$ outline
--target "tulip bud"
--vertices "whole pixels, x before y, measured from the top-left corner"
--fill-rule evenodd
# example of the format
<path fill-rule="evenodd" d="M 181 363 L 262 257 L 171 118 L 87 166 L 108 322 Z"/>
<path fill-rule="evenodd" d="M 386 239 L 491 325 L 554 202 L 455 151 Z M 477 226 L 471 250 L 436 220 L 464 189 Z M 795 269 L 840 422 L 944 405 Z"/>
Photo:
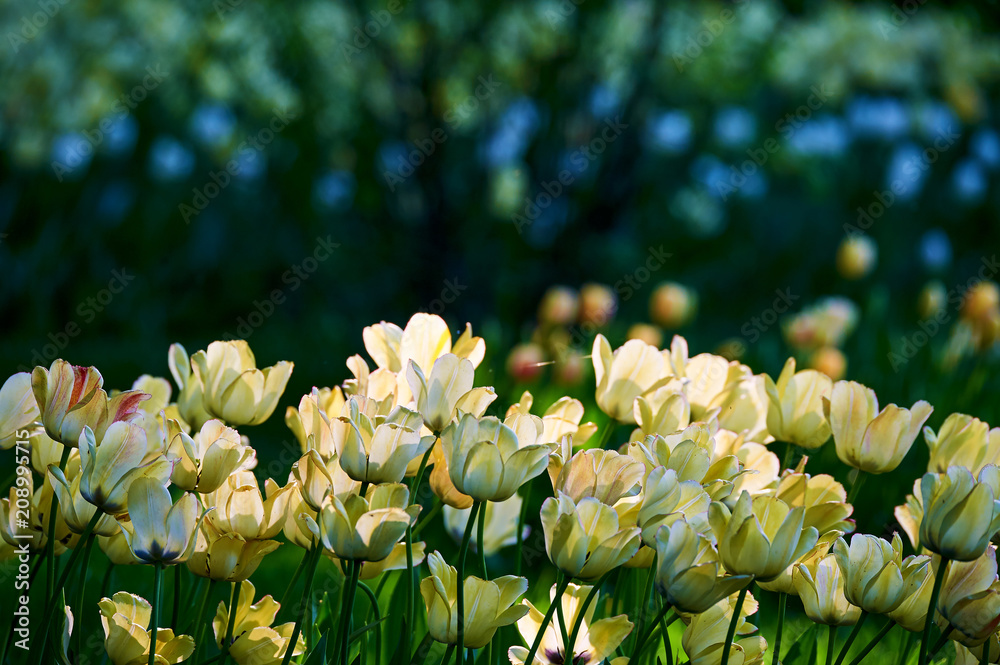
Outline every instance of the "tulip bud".
<path fill-rule="evenodd" d="M 861 609 L 851 603 L 845 595 L 844 573 L 833 554 L 828 554 L 808 564 L 800 563 L 796 565 L 793 580 L 796 591 L 802 601 L 806 615 L 813 621 L 820 624 L 838 626 L 854 625 L 860 617 Z"/>
<path fill-rule="evenodd" d="M 830 438 L 830 428 L 823 411 L 822 397 L 829 397 L 832 391 L 832 383 L 828 376 L 814 370 L 795 371 L 795 359 L 789 357 L 776 383 L 768 376 L 764 377 L 769 403 L 767 422 L 768 432 L 778 440 L 787 442 L 809 449 L 817 449 Z"/>
<path fill-rule="evenodd" d="M 515 346 L 507 357 L 506 366 L 507 373 L 515 382 L 528 383 L 535 381 L 541 376 L 546 360 L 543 350 L 537 344 L 529 343 Z"/>
<path fill-rule="evenodd" d="M 987 321 L 991 314 L 1000 308 L 1000 287 L 993 281 L 984 281 L 978 283 L 967 291 L 963 300 L 961 311 L 962 317 L 971 322 L 982 322 Z"/>
<path fill-rule="evenodd" d="M 593 344 L 592 359 L 596 376 L 596 400 L 601 410 L 619 422 L 634 424 L 633 400 L 651 390 L 659 382 L 670 375 L 669 362 L 658 349 L 639 340 L 631 340 L 612 353 L 611 347 L 603 335 L 597 335 Z"/>
<path fill-rule="evenodd" d="M 988 463 L 1000 458 L 1000 427 L 990 430 L 987 423 L 966 414 L 954 413 L 946 418 L 936 435 L 929 427 L 924 427 L 924 436 L 931 454 L 927 471 L 942 473 L 946 472 L 949 466 L 963 466 L 976 474 Z"/>
<path fill-rule="evenodd" d="M 650 318 L 656 323 L 666 329 L 670 330 L 680 328 L 693 320 L 697 309 L 697 296 L 693 291 L 682 285 L 674 282 L 667 282 L 658 286 L 653 292 L 650 298 Z"/>
<path fill-rule="evenodd" d="M 837 270 L 843 278 L 850 280 L 858 280 L 868 275 L 874 268 L 877 262 L 877 244 L 867 235 L 853 235 L 845 238 L 838 248 L 836 259 Z"/>
<path fill-rule="evenodd" d="M 940 614 L 937 620 L 943 631 L 949 624 L 955 628 L 950 638 L 968 647 L 980 645 L 996 632 L 1000 623 L 1000 582 L 997 578 L 996 548 L 991 545 L 977 558 L 970 561 L 955 561 L 950 563 L 938 600 L 937 610 Z M 935 571 L 943 562 L 935 557 L 934 565 Z"/>
<path fill-rule="evenodd" d="M 924 511 L 920 526 L 920 542 L 926 548 L 950 560 L 969 561 L 976 559 L 982 555 L 994 534 L 1000 529 L 1000 502 L 997 498 L 1000 481 L 1000 468 L 989 464 L 980 473 L 977 480 L 967 468 L 952 466 L 943 474 L 928 473 L 922 476 L 920 490 Z"/>
<path fill-rule="evenodd" d="M 560 326 L 570 325 L 576 320 L 579 309 L 578 297 L 574 290 L 564 286 L 553 286 L 546 291 L 539 306 L 538 315 L 539 321 L 545 324 Z"/>
<path fill-rule="evenodd" d="M 869 613 L 886 614 L 896 609 L 915 587 L 918 582 L 917 578 L 907 579 L 903 578 L 902 541 L 896 533 L 891 543 L 875 536 L 864 534 L 855 534 L 851 540 L 850 547 L 842 537 L 833 545 L 833 554 L 846 579 L 845 592 L 848 600 Z"/>
<path fill-rule="evenodd" d="M 232 426 L 260 424 L 267 420 L 274 411 L 291 375 L 294 364 L 288 361 L 282 361 L 271 367 L 261 370 L 257 369 L 254 356 L 245 340 L 235 340 L 226 342 L 212 342 L 206 351 L 198 351 L 192 358 L 193 371 L 203 386 L 204 407 L 209 414 Z"/>
<path fill-rule="evenodd" d="M 888 617 L 910 632 L 920 632 L 924 630 L 927 613 L 934 582 L 934 572 L 931 565 L 931 557 L 924 555 L 912 555 L 903 560 L 902 570 L 904 579 L 909 580 L 910 592 L 904 595 L 903 602 L 895 609 L 888 613 Z"/>
<path fill-rule="evenodd" d="M 599 579 L 607 572 L 621 565 L 637 552 L 640 544 L 640 529 L 633 527 L 620 528 L 618 516 L 614 509 L 593 498 L 584 498 L 578 504 L 564 494 L 560 493 L 555 497 L 547 498 L 542 506 L 541 517 L 547 551 L 550 561 L 567 575 L 587 581 Z"/>
<path fill-rule="evenodd" d="M 580 291 L 579 300 L 579 321 L 581 325 L 592 326 L 599 328 L 605 326 L 614 318 L 618 305 L 616 296 L 610 287 L 600 284 L 589 283 L 583 286 Z"/>
<path fill-rule="evenodd" d="M 657 530 L 655 538 L 657 557 L 656 588 L 669 604 L 681 612 L 697 613 L 705 611 L 713 605 L 748 585 L 752 578 L 746 575 L 722 576 L 718 574 L 720 566 L 717 553 L 710 540 L 682 518 L 668 526 L 664 526 Z"/>
<path fill-rule="evenodd" d="M 663 342 L 663 335 L 660 329 L 653 325 L 642 323 L 636 323 L 629 328 L 626 334 L 628 340 L 636 339 L 654 347 L 660 347 Z"/>
<path fill-rule="evenodd" d="M 831 381 L 839 381 L 846 375 L 847 360 L 843 352 L 834 347 L 828 346 L 822 346 L 814 351 L 809 357 L 808 362 L 809 367 L 827 376 Z"/>

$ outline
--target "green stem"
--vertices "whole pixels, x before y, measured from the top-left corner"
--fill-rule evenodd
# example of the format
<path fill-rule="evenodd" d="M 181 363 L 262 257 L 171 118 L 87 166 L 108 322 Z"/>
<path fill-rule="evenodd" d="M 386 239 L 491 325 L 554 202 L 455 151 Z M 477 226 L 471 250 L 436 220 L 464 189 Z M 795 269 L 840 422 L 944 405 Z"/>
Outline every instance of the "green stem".
<path fill-rule="evenodd" d="M 835 625 L 829 625 L 827 650 L 826 665 L 832 665 L 835 645 L 837 626 Z"/>
<path fill-rule="evenodd" d="M 529 480 L 525 485 L 527 489 L 522 500 L 522 504 L 517 525 L 516 540 L 515 576 L 520 576 L 522 567 L 522 554 L 524 525 L 527 517 L 527 513 L 532 491 L 533 483 Z"/>
<path fill-rule="evenodd" d="M 611 438 L 619 423 L 614 418 L 609 418 L 609 420 L 602 435 L 597 449 L 604 449 Z M 570 452 L 572 455 L 572 450 Z"/>
<path fill-rule="evenodd" d="M 151 612 L 149 649 L 148 665 L 155 665 L 157 641 L 157 634 L 161 597 L 161 593 L 163 562 L 157 561 L 154 565 L 154 581 L 152 607 Z"/>
<path fill-rule="evenodd" d="M 642 636 L 638 638 L 636 647 L 633 651 L 633 655 L 629 662 L 639 662 L 638 659 L 653 633 L 659 624 L 671 607 L 669 603 L 665 603 L 659 610 L 656 616 L 650 626 Z M 671 620 L 663 625 L 663 630 L 677 619 L 677 614 Z"/>
<path fill-rule="evenodd" d="M 309 550 L 306 550 L 303 555 L 292 576 L 281 599 L 279 609 L 279 613 L 284 613 L 288 604 L 291 599 L 291 595 L 298 580 L 306 566 L 309 555 Z"/>
<path fill-rule="evenodd" d="M 895 627 L 896 623 L 890 620 L 859 654 L 851 661 L 850 665 L 859 665 L 864 658 L 882 641 L 891 629 Z M 905 662 L 905 658 L 909 651 L 909 644 L 912 643 L 908 640 L 906 649 L 904 649 L 903 662 Z"/>
<path fill-rule="evenodd" d="M 575 644 L 581 628 L 587 609 L 597 596 L 601 588 L 612 572 L 609 571 L 593 586 L 578 611 L 569 638 L 568 645 L 568 649 L 575 649 Z"/>
<path fill-rule="evenodd" d="M 85 547 L 79 585 L 76 614 L 77 644 L 77 658 L 82 659 L 84 642 L 83 637 L 85 591 L 87 575 L 93 546 L 96 537 L 92 535 L 88 537 Z"/>
<path fill-rule="evenodd" d="M 946 629 L 942 633 L 937 642 L 930 650 L 928 654 L 928 660 L 932 660 L 933 658 L 947 642 L 949 636 L 955 628 L 950 622 Z M 985 646 L 988 651 L 988 642 Z"/>
<path fill-rule="evenodd" d="M 216 583 L 216 580 L 210 579 L 209 580 L 201 600 L 199 604 L 199 608 L 193 628 L 195 636 L 195 647 L 194 658 L 189 662 L 196 664 L 200 662 L 199 660 L 204 632 L 204 625 L 203 623 L 205 611 Z"/>
<path fill-rule="evenodd" d="M 233 635 L 235 627 L 235 620 L 241 592 L 242 582 L 231 582 L 231 594 L 229 607 L 227 628 L 222 645 L 222 652 L 221 656 L 223 665 L 229 661 L 229 653 L 233 639 Z"/>
<path fill-rule="evenodd" d="M 482 504 L 477 517 L 477 550 L 480 556 L 484 580 L 489 580 L 485 553 L 483 544 L 484 542 L 484 534 L 487 508 L 489 503 L 485 500 Z"/>
<path fill-rule="evenodd" d="M 559 631 L 564 651 L 564 660 L 572 650 L 572 644 L 569 640 L 569 630 L 566 625 L 566 621 L 564 615 L 564 611 L 561 601 L 557 606 L 557 610 L 556 614 Z M 568 659 L 572 662 L 572 656 Z"/>
<path fill-rule="evenodd" d="M 441 661 L 441 665 L 447 665 L 455 648 L 455 644 L 449 644 L 446 649 L 443 657 Z"/>
<path fill-rule="evenodd" d="M 900 658 L 897 662 L 897 665 L 906 665 L 910 651 L 911 651 L 918 635 L 919 634 L 907 631 L 905 635 L 905 642 L 900 646 L 904 647 L 901 649 Z M 894 621 L 890 621 L 888 625 L 895 625 Z M 854 662 L 858 662 L 856 658 Z M 873 643 L 871 646 L 874 647 Z"/>
<path fill-rule="evenodd" d="M 479 511 L 481 503 L 474 500 L 463 537 L 456 568 L 457 574 L 456 588 L 457 598 L 457 630 L 456 661 L 457 665 L 463 665 L 464 651 L 464 625 L 465 613 L 464 598 L 465 560 L 472 534 L 475 518 Z"/>
<path fill-rule="evenodd" d="M 546 630 L 552 619 L 557 607 L 561 606 L 561 602 L 562 596 L 569 583 L 570 579 L 568 576 L 563 576 L 557 584 L 556 592 L 539 628 L 535 638 L 530 648 L 527 656 L 524 662 L 528 665 L 533 665 L 534 661 L 534 657 L 539 647 Z"/>
<path fill-rule="evenodd" d="M 413 535 L 413 528 L 408 526 L 405 538 L 405 547 L 407 571 L 406 582 L 407 586 L 406 591 L 407 610 L 405 626 L 403 632 L 401 645 L 404 656 L 403 663 L 408 662 L 411 656 L 411 644 L 410 639 L 413 628 L 413 623 L 415 615 L 415 600 L 419 586 L 414 563 L 412 547 Z"/>
<path fill-rule="evenodd" d="M 796 449 L 796 445 L 791 442 L 787 442 L 785 452 L 782 463 L 782 470 L 790 468 L 790 464 L 794 457 L 794 454 Z"/>
<path fill-rule="evenodd" d="M 411 505 L 419 502 L 419 491 L 426 468 L 434 447 L 438 442 L 439 435 L 435 432 L 435 441 L 431 446 L 424 454 L 419 465 L 410 494 L 410 501 Z"/>
<path fill-rule="evenodd" d="M 671 643 L 667 624 L 664 621 L 663 614 L 658 614 L 658 619 L 657 623 L 660 625 L 667 665 L 673 665 L 673 656 Z M 668 603 L 664 603 L 664 605 L 660 607 L 660 612 L 664 612 L 663 608 L 668 606 Z"/>
<path fill-rule="evenodd" d="M 737 626 L 740 618 L 741 609 L 749 588 L 752 583 L 752 579 L 739 593 L 727 633 L 721 661 L 721 665 L 728 665 L 730 653 Z"/>
<path fill-rule="evenodd" d="M 780 665 L 780 648 L 782 633 L 787 601 L 787 593 L 778 592 L 778 614 L 776 634 L 772 656 L 772 660 L 771 665 Z M 791 442 L 788 447 L 791 447 Z"/>
<path fill-rule="evenodd" d="M 56 597 L 56 558 L 54 553 L 55 537 L 55 527 L 57 522 L 58 508 L 57 501 L 53 498 L 49 506 L 48 517 L 46 551 L 48 564 L 46 582 L 46 596 L 54 605 Z M 69 457 L 70 446 L 64 444 L 59 463 L 59 469 L 65 469 Z M 98 510 L 94 515 L 100 515 L 102 511 Z"/>
<path fill-rule="evenodd" d="M 374 665 L 379 665 L 381 650 L 381 624 L 382 616 L 379 608 L 376 594 L 363 582 L 359 582 L 358 587 L 368 598 L 370 605 L 369 609 L 374 612 L 376 624 L 374 628 L 375 636 L 375 654 Z M 362 658 L 362 663 L 367 662 Z M 409 631 L 409 626 L 406 630 Z"/>
<path fill-rule="evenodd" d="M 938 567 L 925 621 L 925 625 L 921 638 L 919 654 L 917 665 L 923 665 L 926 661 L 931 627 L 933 624 L 936 611 L 937 602 L 949 562 L 947 558 L 942 556 Z"/>
<path fill-rule="evenodd" d="M 653 582 L 657 569 L 657 565 L 658 553 L 654 552 L 654 556 L 648 572 L 641 598 L 641 608 L 638 614 L 636 625 L 636 641 L 630 662 L 637 662 L 636 657 L 637 655 L 636 650 L 639 645 L 638 638 L 643 632 L 645 625 L 645 619 L 649 606 L 650 599 L 652 591 Z"/>
<path fill-rule="evenodd" d="M 342 665 L 349 665 L 351 625 L 353 617 L 353 609 L 356 592 L 359 581 L 362 563 L 361 561 L 353 561 L 350 566 L 350 578 L 348 586 L 346 590 L 347 594 L 344 605 L 341 610 L 342 641 L 341 646 L 341 661 Z"/>
<path fill-rule="evenodd" d="M 854 482 L 851 487 L 847 501 L 847 503 L 852 504 L 857 496 L 860 489 L 867 477 L 866 473 L 860 470 L 859 469 Z"/>
<path fill-rule="evenodd" d="M 181 566 L 174 566 L 174 586 L 173 609 L 171 626 L 175 629 L 179 630 L 179 622 L 180 608 L 182 600 L 182 587 Z"/>
<path fill-rule="evenodd" d="M 845 659 L 853 643 L 859 635 L 863 625 L 869 616 L 869 612 L 862 611 L 848 638 L 840 652 L 835 665 L 841 665 Z"/>
<path fill-rule="evenodd" d="M 309 553 L 310 560 L 307 569 L 305 586 L 301 600 L 296 610 L 296 619 L 287 650 L 282 661 L 282 665 L 288 665 L 294 652 L 301 629 L 305 606 L 310 597 L 312 589 L 313 581 L 320 557 L 321 550 L 320 546 L 315 545 Z"/>

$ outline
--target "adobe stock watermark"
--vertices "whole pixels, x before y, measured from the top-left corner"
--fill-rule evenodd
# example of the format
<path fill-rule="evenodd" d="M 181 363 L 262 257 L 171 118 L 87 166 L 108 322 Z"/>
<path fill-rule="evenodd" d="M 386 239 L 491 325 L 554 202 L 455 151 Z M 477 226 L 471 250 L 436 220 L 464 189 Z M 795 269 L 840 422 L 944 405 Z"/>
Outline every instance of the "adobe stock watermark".
<path fill-rule="evenodd" d="M 161 71 L 161 63 L 146 67 L 146 74 L 140 83 L 127 92 L 119 96 L 111 106 L 112 113 L 101 120 L 96 128 L 82 131 L 80 140 L 68 151 L 65 161 L 53 160 L 50 165 L 58 181 L 63 182 L 63 175 L 70 172 L 93 155 L 114 127 L 114 123 L 123 119 L 136 109 L 138 105 L 168 77 L 170 72 Z"/>
<path fill-rule="evenodd" d="M 873 190 L 872 201 L 869 205 L 857 207 L 858 218 L 854 223 L 846 222 L 842 227 L 848 236 L 863 235 L 896 201 L 898 196 L 907 190 L 909 186 L 921 179 L 942 154 L 951 148 L 958 140 L 960 133 L 950 126 L 936 137 L 918 156 L 910 159 L 903 163 L 900 177 L 894 179 L 887 190 Z"/>
<path fill-rule="evenodd" d="M 948 291 L 946 301 L 949 307 L 939 309 L 934 315 L 920 321 L 916 330 L 907 335 L 901 337 L 898 349 L 894 344 L 887 354 L 887 358 L 893 371 L 897 372 L 913 358 L 935 337 L 952 318 L 954 313 L 960 311 L 971 290 L 975 288 L 982 282 L 993 278 L 1000 270 L 1000 263 L 995 254 L 988 257 L 982 257 L 979 269 L 975 275 L 964 282 L 955 285 Z"/>
<path fill-rule="evenodd" d="M 8 31 L 6 37 L 15 55 L 22 47 L 35 38 L 48 24 L 50 20 L 60 13 L 63 7 L 67 5 L 70 0 L 36 0 L 36 4 L 39 10 L 29 15 L 22 16 L 20 23 L 20 30 L 16 32 Z"/>
<path fill-rule="evenodd" d="M 757 170 L 765 165 L 772 155 L 780 151 L 782 144 L 773 136 L 769 136 L 759 147 L 746 149 L 746 154 L 750 157 L 738 166 L 731 164 L 728 182 L 718 182 L 715 186 L 717 193 L 724 202 L 746 184 L 748 178 L 756 174 Z M 786 141 L 807 122 L 812 118 L 813 114 L 824 106 L 832 93 L 826 88 L 825 84 L 813 85 L 805 102 L 774 123 L 774 131 Z"/>
<path fill-rule="evenodd" d="M 320 265 L 332 257 L 333 251 L 342 245 L 333 241 L 331 234 L 324 237 L 317 237 L 312 253 L 287 269 L 281 276 L 282 288 L 274 288 L 263 300 L 253 300 L 251 311 L 245 316 L 241 316 L 236 319 L 236 334 L 225 332 L 223 339 L 230 340 L 239 339 L 248 340 L 286 301 L 288 293 L 294 293 L 318 270 Z"/>
<path fill-rule="evenodd" d="M 25 651 L 29 650 L 31 634 L 31 611 L 29 602 L 31 579 L 31 558 L 29 545 L 33 536 L 30 530 L 31 520 L 31 498 L 32 469 L 30 461 L 29 430 L 17 430 L 15 434 L 15 447 L 16 477 L 11 493 L 11 499 L 14 505 L 10 506 L 13 536 L 20 543 L 13 548 L 18 564 L 15 578 L 14 589 L 17 593 L 11 628 L 12 635 L 5 639 L 15 639 L 14 646 Z"/>
<path fill-rule="evenodd" d="M 522 236 L 524 227 L 530 225 L 569 187 L 587 170 L 590 166 L 629 126 L 621 120 L 619 115 L 612 120 L 607 118 L 599 134 L 571 154 L 568 161 L 576 169 L 576 173 L 566 169 L 561 170 L 556 179 L 540 183 L 539 192 L 532 198 L 526 197 L 524 207 L 521 212 L 513 214 L 511 219 L 518 234 Z"/>
<path fill-rule="evenodd" d="M 735 22 L 738 13 L 749 6 L 749 0 L 733 0 L 734 9 L 727 7 L 722 9 L 717 19 L 707 19 L 702 22 L 703 29 L 694 34 L 689 36 L 683 50 L 674 52 L 672 59 L 679 73 L 683 73 L 685 68 L 692 63 L 703 54 L 705 49 L 709 48 L 728 26 Z"/>
<path fill-rule="evenodd" d="M 480 104 L 490 98 L 504 83 L 493 80 L 493 73 L 485 76 L 478 76 L 478 83 L 473 92 L 459 103 L 452 106 L 443 116 L 445 126 L 435 128 L 428 137 L 412 142 L 413 148 L 396 158 L 395 170 L 384 169 L 382 176 L 390 192 L 395 192 L 396 187 L 404 182 L 437 151 L 438 147 L 448 140 L 450 131 L 459 126 L 478 108 Z"/>
<path fill-rule="evenodd" d="M 899 31 L 910 19 L 928 0 L 905 0 L 900 5 L 890 4 L 890 9 L 891 19 L 887 21 L 883 18 L 878 21 L 877 26 L 884 40 L 889 40 L 889 35 Z"/>
<path fill-rule="evenodd" d="M 79 302 L 74 310 L 82 324 L 75 318 L 66 323 L 62 329 L 48 333 L 47 338 L 50 342 L 38 348 L 32 349 L 31 366 L 19 365 L 17 370 L 31 372 L 34 366 L 48 366 L 69 345 L 70 341 L 80 335 L 83 329 L 83 325 L 92 323 L 100 313 L 106 310 L 116 296 L 122 293 L 136 277 L 124 268 L 113 270 L 106 286 L 93 295 Z"/>
<path fill-rule="evenodd" d="M 399 0 L 389 0 L 385 9 L 370 10 L 371 20 L 355 26 L 352 43 L 342 41 L 340 49 L 346 62 L 350 63 L 352 58 L 359 55 L 381 34 L 382 30 L 390 24 L 395 16 L 402 12 L 405 7 Z"/>
<path fill-rule="evenodd" d="M 192 197 L 189 203 L 178 204 L 178 210 L 187 225 L 191 220 L 201 214 L 216 197 L 229 186 L 242 167 L 241 163 L 235 159 L 230 159 L 221 171 L 209 171 L 208 180 L 200 187 L 192 188 Z M 273 109 L 273 114 L 267 126 L 249 136 L 237 146 L 236 152 L 239 156 L 252 158 L 266 148 L 297 116 L 296 111 Z"/>

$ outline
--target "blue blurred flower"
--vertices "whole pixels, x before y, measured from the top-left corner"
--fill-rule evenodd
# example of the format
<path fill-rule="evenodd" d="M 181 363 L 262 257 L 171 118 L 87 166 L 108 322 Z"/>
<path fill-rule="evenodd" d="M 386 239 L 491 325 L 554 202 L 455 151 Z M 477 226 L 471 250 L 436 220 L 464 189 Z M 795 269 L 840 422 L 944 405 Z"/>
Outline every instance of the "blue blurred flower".
<path fill-rule="evenodd" d="M 266 155 L 261 151 L 244 149 L 235 153 L 231 156 L 231 160 L 235 160 L 239 166 L 234 177 L 243 181 L 251 181 L 259 178 L 266 172 L 267 160 Z"/>
<path fill-rule="evenodd" d="M 935 100 L 922 107 L 918 115 L 918 123 L 922 132 L 928 140 L 960 129 L 956 116 L 946 104 Z"/>
<path fill-rule="evenodd" d="M 862 137 L 892 140 L 900 138 L 908 133 L 910 126 L 910 119 L 906 108 L 901 101 L 893 97 L 878 97 L 860 96 L 852 99 L 847 104 L 846 113 L 849 124 L 855 134 Z"/>
<path fill-rule="evenodd" d="M 886 178 L 890 189 L 894 192 L 900 200 L 909 200 L 919 193 L 925 180 L 929 165 L 925 160 L 921 148 L 911 142 L 897 146 L 892 155 L 888 166 Z"/>
<path fill-rule="evenodd" d="M 105 136 L 105 146 L 108 153 L 114 156 L 125 156 L 133 150 L 138 137 L 138 122 L 130 115 L 123 115 L 113 119 L 110 127 Z"/>
<path fill-rule="evenodd" d="M 189 120 L 190 131 L 198 142 L 205 146 L 212 147 L 220 147 L 226 145 L 229 141 L 235 128 L 236 120 L 229 108 L 220 104 L 201 104 L 196 107 Z"/>
<path fill-rule="evenodd" d="M 591 91 L 589 102 L 589 108 L 591 115 L 597 118 L 603 118 L 612 114 L 619 110 L 621 100 L 617 91 L 612 87 L 605 83 L 598 83 Z"/>
<path fill-rule="evenodd" d="M 720 109 L 716 115 L 714 125 L 715 135 L 719 142 L 728 147 L 740 147 L 752 142 L 756 135 L 757 123 L 756 117 L 747 108 L 731 106 Z"/>
<path fill-rule="evenodd" d="M 162 182 L 169 182 L 183 179 L 190 175 L 194 167 L 195 159 L 193 152 L 171 136 L 160 136 L 154 140 L 150 150 L 149 161 L 149 169 L 152 178 Z"/>
<path fill-rule="evenodd" d="M 84 173 L 92 160 L 94 147 L 81 133 L 72 132 L 59 135 L 54 139 L 51 150 L 52 167 L 58 179 L 78 177 Z"/>
<path fill-rule="evenodd" d="M 654 148 L 669 153 L 680 153 L 686 150 L 691 142 L 693 128 L 691 119 L 686 112 L 679 110 L 668 110 L 651 117 L 647 125 L 647 133 Z"/>
<path fill-rule="evenodd" d="M 935 271 L 943 270 L 950 264 L 952 257 L 952 249 L 949 237 L 942 229 L 936 228 L 926 231 L 920 240 L 920 257 L 926 268 Z"/>
<path fill-rule="evenodd" d="M 957 164 L 952 174 L 952 185 L 959 198 L 968 203 L 974 203 L 980 201 L 985 193 L 987 186 L 987 179 L 984 169 L 974 158 L 964 158 Z"/>
<path fill-rule="evenodd" d="M 532 137 L 540 125 L 540 115 L 536 104 L 529 98 L 521 97 L 510 104 L 502 115 L 495 129 L 486 140 L 482 150 L 482 157 L 486 164 L 492 167 L 506 166 L 519 160 L 526 151 Z"/>
<path fill-rule="evenodd" d="M 990 128 L 981 128 L 971 137 L 970 146 L 972 153 L 983 163 L 992 169 L 1000 165 L 1000 137 L 994 129 Z"/>
<path fill-rule="evenodd" d="M 321 211 L 335 211 L 347 209 L 353 202 L 356 186 L 355 176 L 351 173 L 341 170 L 331 170 L 322 174 L 315 179 L 313 186 L 313 199 L 314 207 Z"/>
<path fill-rule="evenodd" d="M 819 115 L 808 120 L 792 132 L 788 138 L 788 145 L 794 153 L 807 156 L 838 156 L 844 153 L 851 139 L 851 134 L 844 120 L 838 117 L 829 115 Z"/>

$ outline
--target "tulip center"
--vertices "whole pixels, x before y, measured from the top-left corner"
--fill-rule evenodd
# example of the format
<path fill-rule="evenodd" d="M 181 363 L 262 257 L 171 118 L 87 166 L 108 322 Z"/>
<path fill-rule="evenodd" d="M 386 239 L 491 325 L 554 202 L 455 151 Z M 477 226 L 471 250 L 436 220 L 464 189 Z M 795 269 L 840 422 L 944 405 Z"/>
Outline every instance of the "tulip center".
<path fill-rule="evenodd" d="M 548 660 L 551 665 L 567 665 L 563 653 L 557 650 L 546 650 L 546 655 Z M 573 657 L 572 665 L 585 665 L 589 662 L 590 658 L 589 652 L 585 651 Z"/>

